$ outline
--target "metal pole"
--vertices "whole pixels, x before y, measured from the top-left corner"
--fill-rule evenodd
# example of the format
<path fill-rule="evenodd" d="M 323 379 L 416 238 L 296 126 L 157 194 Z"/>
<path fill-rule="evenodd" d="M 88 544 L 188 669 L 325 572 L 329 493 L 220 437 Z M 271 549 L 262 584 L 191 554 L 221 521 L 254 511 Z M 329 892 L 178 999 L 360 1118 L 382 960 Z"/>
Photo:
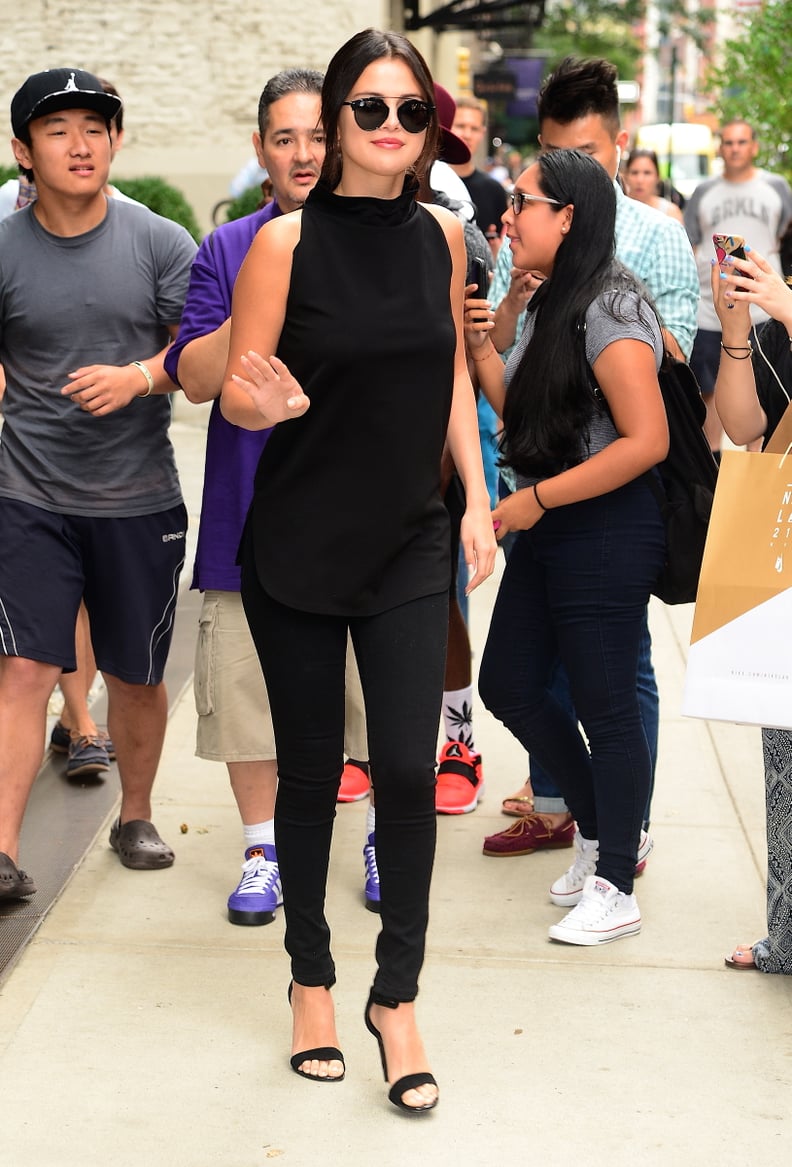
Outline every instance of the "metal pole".
<path fill-rule="evenodd" d="M 674 173 L 673 162 L 673 129 L 676 99 L 676 76 L 678 61 L 676 43 L 672 41 L 671 45 L 670 68 L 669 109 L 668 161 L 668 176 L 669 186 L 673 186 Z"/>

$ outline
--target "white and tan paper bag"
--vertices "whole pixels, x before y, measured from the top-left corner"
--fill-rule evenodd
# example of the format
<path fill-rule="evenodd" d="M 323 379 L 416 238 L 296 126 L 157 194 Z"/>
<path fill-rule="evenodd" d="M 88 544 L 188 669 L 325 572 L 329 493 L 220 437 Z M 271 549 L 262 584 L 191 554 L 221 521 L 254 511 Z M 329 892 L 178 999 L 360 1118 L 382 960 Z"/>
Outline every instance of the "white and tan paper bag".
<path fill-rule="evenodd" d="M 687 668 L 682 713 L 688 716 L 781 728 L 792 728 L 792 454 L 788 453 L 789 436 L 782 452 L 772 448 L 784 442 L 783 427 L 792 417 L 789 410 L 764 452 L 723 451 L 699 583 Z"/>

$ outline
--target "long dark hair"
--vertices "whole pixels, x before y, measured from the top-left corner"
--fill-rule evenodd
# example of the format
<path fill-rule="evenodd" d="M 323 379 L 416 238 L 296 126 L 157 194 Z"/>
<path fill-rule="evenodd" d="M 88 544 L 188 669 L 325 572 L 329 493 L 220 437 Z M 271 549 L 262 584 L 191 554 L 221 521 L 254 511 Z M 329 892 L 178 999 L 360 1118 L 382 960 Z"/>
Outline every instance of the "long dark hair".
<path fill-rule="evenodd" d="M 502 443 L 503 463 L 528 476 L 553 474 L 581 459 L 581 443 L 587 440 L 595 400 L 585 350 L 585 318 L 588 307 L 600 293 L 611 290 L 634 293 L 640 289 L 635 279 L 613 258 L 616 200 L 613 182 L 599 161 L 579 151 L 562 149 L 538 155 L 538 184 L 543 194 L 559 202 L 558 213 L 571 204 L 574 208 L 573 220 L 556 253 L 552 273 L 535 293 L 528 307 L 535 317 L 534 331 L 508 388 L 503 416 L 504 428 Z M 635 318 L 634 296 L 619 295 L 607 307 L 615 319 Z"/>
<path fill-rule="evenodd" d="M 342 172 L 342 156 L 339 143 L 338 124 L 342 106 L 359 77 L 370 64 L 383 58 L 397 58 L 402 60 L 412 72 L 421 91 L 423 99 L 434 105 L 434 84 L 427 64 L 413 44 L 405 37 L 397 33 L 369 28 L 355 35 L 336 52 L 328 66 L 322 90 L 322 122 L 326 138 L 326 152 L 321 174 L 322 179 L 333 189 L 339 184 Z M 419 180 L 437 156 L 439 144 L 439 126 L 436 110 L 426 132 L 424 146 L 413 168 Z"/>

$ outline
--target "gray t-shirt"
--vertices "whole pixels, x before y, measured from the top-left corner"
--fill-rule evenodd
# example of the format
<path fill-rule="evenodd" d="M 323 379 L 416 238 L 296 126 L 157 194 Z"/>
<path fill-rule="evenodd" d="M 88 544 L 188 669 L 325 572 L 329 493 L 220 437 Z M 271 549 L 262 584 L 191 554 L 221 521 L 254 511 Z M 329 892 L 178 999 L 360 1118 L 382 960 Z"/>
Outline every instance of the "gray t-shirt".
<path fill-rule="evenodd" d="M 634 339 L 648 343 L 654 350 L 656 367 L 659 371 L 663 356 L 663 340 L 656 316 L 650 306 L 636 291 L 610 291 L 604 293 L 590 304 L 586 314 L 585 329 L 585 345 L 587 360 L 592 366 L 607 346 L 617 340 Z M 584 461 L 616 440 L 619 436 L 608 414 L 597 409 L 592 396 L 592 411 L 588 444 L 581 442 L 581 453 Z M 533 314 L 529 312 L 526 317 L 525 328 L 506 365 L 504 377 L 507 387 L 534 332 L 535 320 Z M 518 488 L 528 485 L 537 480 L 516 475 Z M 616 317 L 609 308 L 616 312 Z"/>
<path fill-rule="evenodd" d="M 108 200 L 106 217 L 95 229 L 76 237 L 56 237 L 41 227 L 30 206 L 0 222 L 0 358 L 7 380 L 0 445 L 0 496 L 27 502 L 53 512 L 86 516 L 123 517 L 155 513 L 179 504 L 181 497 L 173 450 L 168 437 L 171 411 L 169 395 L 150 395 L 104 417 L 93 417 L 60 392 L 75 369 L 92 364 L 123 365 L 153 356 L 169 342 L 168 325 L 179 324 L 196 245 L 184 228 L 140 206 Z"/>

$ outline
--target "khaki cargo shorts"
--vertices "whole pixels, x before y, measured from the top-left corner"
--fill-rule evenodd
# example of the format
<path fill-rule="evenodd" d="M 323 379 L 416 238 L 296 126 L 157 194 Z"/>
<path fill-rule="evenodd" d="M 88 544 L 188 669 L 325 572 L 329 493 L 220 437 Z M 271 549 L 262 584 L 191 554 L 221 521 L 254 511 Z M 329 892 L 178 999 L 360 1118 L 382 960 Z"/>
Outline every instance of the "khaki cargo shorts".
<path fill-rule="evenodd" d="M 209 761 L 232 762 L 268 761 L 277 758 L 268 697 L 259 662 L 244 613 L 241 597 L 237 592 L 206 591 L 203 598 L 195 656 L 194 691 L 197 715 L 196 755 Z M 354 654 L 350 645 L 347 652 L 345 754 L 357 760 L 368 760 L 368 751 L 362 694 Z"/>

